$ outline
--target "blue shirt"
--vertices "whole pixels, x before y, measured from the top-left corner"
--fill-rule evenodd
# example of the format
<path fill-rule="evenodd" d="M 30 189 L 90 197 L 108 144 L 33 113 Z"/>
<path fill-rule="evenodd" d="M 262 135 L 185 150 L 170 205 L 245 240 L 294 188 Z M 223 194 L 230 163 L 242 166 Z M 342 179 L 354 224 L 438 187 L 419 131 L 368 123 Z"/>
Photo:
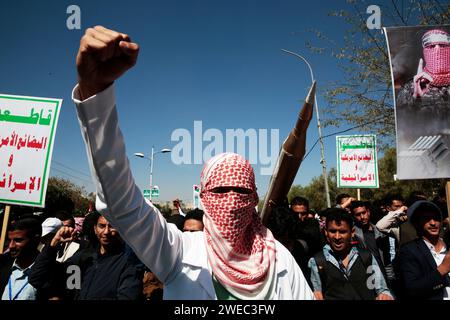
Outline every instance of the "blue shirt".
<path fill-rule="evenodd" d="M 6 286 L 2 295 L 2 300 L 36 300 L 36 294 L 37 290 L 28 282 L 28 272 L 34 263 L 22 270 L 17 264 L 15 260 L 12 266 L 12 271 L 7 285 Z"/>
<path fill-rule="evenodd" d="M 343 273 L 346 278 L 350 276 L 352 268 L 356 260 L 359 255 L 357 247 L 352 247 L 349 253 L 349 262 L 346 268 L 342 263 L 342 261 L 338 261 L 332 253 L 331 247 L 327 244 L 323 248 L 323 253 L 327 261 L 331 263 L 339 270 Z M 393 296 L 389 290 L 383 275 L 377 262 L 372 254 L 372 270 L 367 271 L 371 273 L 369 276 L 368 281 L 368 285 L 373 285 L 373 289 L 375 290 L 377 295 L 381 294 L 381 293 Z M 322 286 L 318 268 L 315 259 L 311 258 L 308 263 L 308 266 L 311 270 L 311 281 L 314 291 L 322 291 Z M 373 281 L 369 281 L 370 278 Z"/>

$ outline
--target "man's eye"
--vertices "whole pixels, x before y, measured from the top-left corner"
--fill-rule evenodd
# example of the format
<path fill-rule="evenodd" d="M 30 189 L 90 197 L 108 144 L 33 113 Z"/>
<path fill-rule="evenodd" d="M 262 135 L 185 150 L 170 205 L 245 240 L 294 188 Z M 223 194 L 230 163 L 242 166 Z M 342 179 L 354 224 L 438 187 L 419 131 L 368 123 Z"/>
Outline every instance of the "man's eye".
<path fill-rule="evenodd" d="M 212 189 L 213 194 L 214 193 L 227 193 L 231 191 L 233 191 L 237 193 L 246 194 L 251 194 L 252 192 L 250 189 L 238 187 L 219 187 Z"/>

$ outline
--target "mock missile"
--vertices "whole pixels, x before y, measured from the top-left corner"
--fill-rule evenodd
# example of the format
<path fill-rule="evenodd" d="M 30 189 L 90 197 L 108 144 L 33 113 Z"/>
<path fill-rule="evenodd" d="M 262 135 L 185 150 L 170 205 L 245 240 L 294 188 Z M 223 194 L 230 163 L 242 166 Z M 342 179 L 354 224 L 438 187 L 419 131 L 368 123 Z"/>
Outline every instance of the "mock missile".
<path fill-rule="evenodd" d="M 310 89 L 303 106 L 299 113 L 295 126 L 291 131 L 282 145 L 274 171 L 270 180 L 269 187 L 264 202 L 263 208 L 260 214 L 263 224 L 266 225 L 269 217 L 273 208 L 277 206 L 282 205 L 286 198 L 298 171 L 299 168 L 305 154 L 306 139 L 307 129 L 312 118 L 316 86 L 315 80 Z"/>

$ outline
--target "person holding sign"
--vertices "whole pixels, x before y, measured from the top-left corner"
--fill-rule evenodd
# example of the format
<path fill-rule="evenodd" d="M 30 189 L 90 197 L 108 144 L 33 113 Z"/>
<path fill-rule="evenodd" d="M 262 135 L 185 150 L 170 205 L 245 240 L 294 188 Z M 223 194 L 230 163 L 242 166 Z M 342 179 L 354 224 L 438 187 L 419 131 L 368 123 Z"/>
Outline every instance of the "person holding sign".
<path fill-rule="evenodd" d="M 92 173 L 96 180 L 97 192 L 96 207 L 114 226 L 138 256 L 164 284 L 164 299 L 313 299 L 313 295 L 300 269 L 287 249 L 274 239 L 271 231 L 264 227 L 255 209 L 258 200 L 253 169 L 247 160 L 236 154 L 221 154 L 209 160 L 202 170 L 200 195 L 204 212 L 205 232 L 182 232 L 166 221 L 154 205 L 146 201 L 134 182 L 126 155 L 124 141 L 119 127 L 115 106 L 114 81 L 136 64 L 140 46 L 131 41 L 128 35 L 98 26 L 87 30 L 81 41 L 77 59 L 79 81 L 73 92 L 73 98 L 76 105 L 80 124 L 86 147 Z"/>

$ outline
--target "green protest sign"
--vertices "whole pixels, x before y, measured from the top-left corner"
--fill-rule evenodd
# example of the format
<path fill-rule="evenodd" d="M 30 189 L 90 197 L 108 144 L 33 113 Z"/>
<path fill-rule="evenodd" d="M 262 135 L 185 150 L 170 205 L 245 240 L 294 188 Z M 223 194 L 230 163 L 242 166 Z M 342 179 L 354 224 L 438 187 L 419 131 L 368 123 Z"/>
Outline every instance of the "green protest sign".
<path fill-rule="evenodd" d="M 54 99 L 0 94 L 0 202 L 4 203 L 40 207 L 45 207 L 45 198 L 55 136 L 60 110 L 62 103 L 62 99 Z"/>
<path fill-rule="evenodd" d="M 348 136 L 336 136 L 337 162 L 337 184 L 338 188 L 379 188 L 377 161 L 376 142 L 376 135 L 350 135 Z"/>

